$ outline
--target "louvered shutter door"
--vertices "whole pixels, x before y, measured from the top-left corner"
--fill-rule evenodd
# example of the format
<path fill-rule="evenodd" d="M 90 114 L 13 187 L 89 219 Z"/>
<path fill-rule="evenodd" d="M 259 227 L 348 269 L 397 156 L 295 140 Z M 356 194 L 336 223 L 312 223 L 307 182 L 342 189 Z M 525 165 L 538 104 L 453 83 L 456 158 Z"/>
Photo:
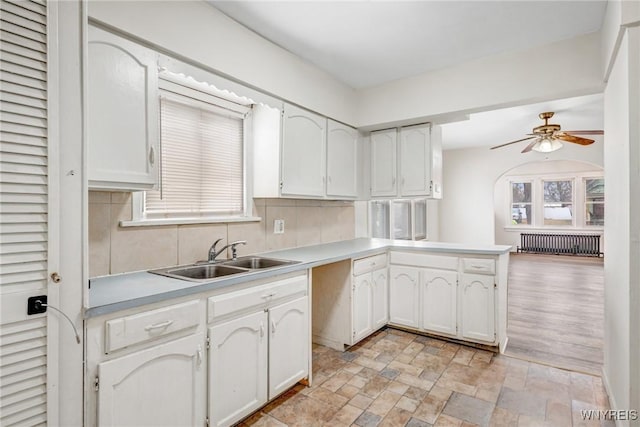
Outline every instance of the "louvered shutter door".
<path fill-rule="evenodd" d="M 29 296 L 46 294 L 47 280 L 47 65 L 46 1 L 0 0 L 0 304 L 0 426 L 26 426 L 46 424 L 46 386 L 47 324 L 45 315 L 26 316 L 26 301 Z"/>

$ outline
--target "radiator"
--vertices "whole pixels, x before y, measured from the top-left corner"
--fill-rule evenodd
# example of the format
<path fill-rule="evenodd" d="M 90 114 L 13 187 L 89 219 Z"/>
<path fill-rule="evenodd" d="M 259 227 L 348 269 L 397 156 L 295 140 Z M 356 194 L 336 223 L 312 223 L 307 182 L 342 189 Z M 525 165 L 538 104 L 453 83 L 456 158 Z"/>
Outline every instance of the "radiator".
<path fill-rule="evenodd" d="M 517 248 L 518 253 L 519 252 L 562 254 L 582 255 L 591 256 L 599 256 L 604 254 L 600 250 L 600 235 L 553 234 L 529 233 L 521 233 L 521 244 Z"/>

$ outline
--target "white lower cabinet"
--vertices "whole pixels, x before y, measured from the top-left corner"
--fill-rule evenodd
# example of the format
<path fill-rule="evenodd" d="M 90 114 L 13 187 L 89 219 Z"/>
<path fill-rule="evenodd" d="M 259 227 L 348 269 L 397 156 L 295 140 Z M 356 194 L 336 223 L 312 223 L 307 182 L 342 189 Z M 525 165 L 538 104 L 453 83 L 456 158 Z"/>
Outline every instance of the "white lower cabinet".
<path fill-rule="evenodd" d="M 417 268 L 391 265 L 389 271 L 389 321 L 392 323 L 413 328 L 419 328 L 419 286 L 420 270 Z"/>
<path fill-rule="evenodd" d="M 373 331 L 373 286 L 371 274 L 367 273 L 359 276 L 354 277 L 353 292 L 352 300 L 353 304 L 352 314 L 353 324 L 353 342 L 358 342 Z"/>
<path fill-rule="evenodd" d="M 426 330 L 455 336 L 457 332 L 457 272 L 453 271 L 430 269 L 422 269 L 422 317 L 421 328 Z"/>
<path fill-rule="evenodd" d="M 459 289 L 461 310 L 461 336 L 466 339 L 470 339 L 482 341 L 493 342 L 496 338 L 495 311 L 495 280 L 493 276 L 478 274 L 464 273 L 460 275 Z"/>
<path fill-rule="evenodd" d="M 376 330 L 386 325 L 389 319 L 388 296 L 388 280 L 387 267 L 372 272 L 373 296 L 372 308 L 373 330 Z"/>
<path fill-rule="evenodd" d="M 206 415 L 206 362 L 204 358 L 204 333 L 199 333 L 152 347 L 98 364 L 97 426 L 188 426 L 205 425 Z"/>
<path fill-rule="evenodd" d="M 256 313 L 229 321 L 213 327 L 209 328 L 210 345 L 209 358 L 209 405 L 210 423 L 214 426 L 230 425 L 267 403 L 267 361 L 268 339 L 266 335 L 267 321 L 267 312 L 261 311 Z"/>
<path fill-rule="evenodd" d="M 306 296 L 269 309 L 269 364 L 268 368 L 269 376 L 269 399 L 273 399 L 303 378 L 308 375 L 309 361 L 309 326 L 308 299 Z"/>
<path fill-rule="evenodd" d="M 353 336 L 352 345 L 366 337 L 376 330 L 387 324 L 389 316 L 388 303 L 387 269 L 383 268 L 375 271 L 354 277 L 353 285 L 352 306 Z"/>
<path fill-rule="evenodd" d="M 391 253 L 389 292 L 390 323 L 444 336 L 486 344 L 497 344 L 496 327 L 496 291 L 495 260 L 490 258 L 459 258 L 455 256 L 437 255 L 423 255 L 416 253 Z"/>
<path fill-rule="evenodd" d="M 232 426 L 299 381 L 309 376 L 309 362 L 310 352 L 308 281 L 306 274 L 209 298 L 209 317 L 213 323 L 209 328 L 209 414 L 211 426 Z"/>
<path fill-rule="evenodd" d="M 369 335 L 373 332 L 387 324 L 389 318 L 388 299 L 387 254 L 380 254 L 353 261 L 352 269 L 353 273 L 351 303 L 352 335 L 351 346 Z"/>

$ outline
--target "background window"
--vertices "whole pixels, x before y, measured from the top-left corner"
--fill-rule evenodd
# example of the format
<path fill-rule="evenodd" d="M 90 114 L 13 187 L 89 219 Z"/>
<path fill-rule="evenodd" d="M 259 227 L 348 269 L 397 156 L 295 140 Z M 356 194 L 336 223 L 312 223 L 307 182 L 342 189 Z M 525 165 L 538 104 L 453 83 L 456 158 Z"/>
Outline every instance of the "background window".
<path fill-rule="evenodd" d="M 585 225 L 590 226 L 604 226 L 604 199 L 605 195 L 604 182 L 604 178 L 589 178 L 585 180 Z"/>
<path fill-rule="evenodd" d="M 532 182 L 511 182 L 511 224 L 532 225 Z"/>
<path fill-rule="evenodd" d="M 159 191 L 147 191 L 144 200 L 145 215 L 155 217 L 240 216 L 244 214 L 244 161 L 243 157 L 244 141 L 244 123 L 242 115 L 202 103 L 181 102 L 163 97 L 161 103 L 161 180 Z"/>
<path fill-rule="evenodd" d="M 570 180 L 558 180 L 556 181 L 543 181 L 544 207 L 544 226 L 569 226 L 573 225 L 573 182 Z"/>

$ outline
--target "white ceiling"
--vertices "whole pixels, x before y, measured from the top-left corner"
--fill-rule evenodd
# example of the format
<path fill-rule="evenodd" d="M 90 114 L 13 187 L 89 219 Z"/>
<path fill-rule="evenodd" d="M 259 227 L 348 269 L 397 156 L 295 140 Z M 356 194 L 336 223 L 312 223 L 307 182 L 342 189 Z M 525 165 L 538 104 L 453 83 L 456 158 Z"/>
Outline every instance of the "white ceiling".
<path fill-rule="evenodd" d="M 424 1 L 268 1 L 260 0 L 224 1 L 208 0 L 217 8 L 238 22 L 260 35 L 323 69 L 353 88 L 363 88 L 441 68 L 488 55 L 538 46 L 596 31 L 601 27 L 607 1 Z"/>
<path fill-rule="evenodd" d="M 519 0 L 509 1 L 426 1 L 362 1 L 289 0 L 285 1 L 254 0 L 230 1 L 207 0 L 235 20 L 262 36 L 323 69 L 353 88 L 364 88 L 488 55 L 538 46 L 600 30 L 607 2 L 598 0 L 576 1 Z M 537 114 L 546 111 L 557 112 L 550 122 L 560 124 L 564 130 L 603 129 L 603 95 L 593 95 L 473 114 L 465 121 L 443 125 L 443 149 L 492 146 L 523 138 L 536 126 L 543 124 Z"/>
<path fill-rule="evenodd" d="M 537 114 L 547 111 L 552 111 L 556 114 L 548 122 L 561 125 L 562 130 L 602 130 L 604 125 L 603 108 L 603 94 L 592 95 L 545 102 L 522 106 L 471 114 L 469 120 L 442 125 L 443 133 L 443 149 L 447 150 L 474 147 L 489 147 L 524 138 L 531 132 L 533 128 L 544 123 Z M 531 141 L 522 141 L 519 146 L 523 148 Z"/>

